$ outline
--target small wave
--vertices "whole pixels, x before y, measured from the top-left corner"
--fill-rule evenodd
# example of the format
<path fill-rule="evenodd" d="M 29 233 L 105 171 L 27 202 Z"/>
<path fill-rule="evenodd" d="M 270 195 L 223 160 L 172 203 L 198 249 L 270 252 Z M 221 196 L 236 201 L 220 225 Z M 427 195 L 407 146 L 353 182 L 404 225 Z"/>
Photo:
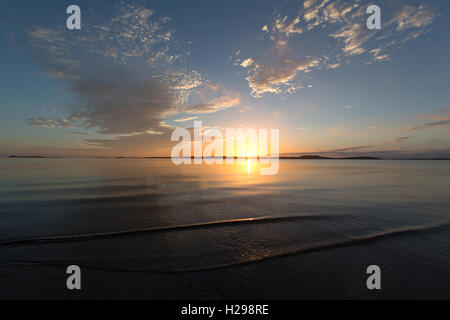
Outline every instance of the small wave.
<path fill-rule="evenodd" d="M 141 233 L 147 233 L 166 232 L 218 227 L 229 225 L 233 225 L 263 223 L 273 223 L 309 219 L 307 220 L 322 219 L 337 219 L 342 216 L 336 215 L 298 215 L 294 216 L 288 216 L 272 217 L 268 216 L 251 218 L 224 220 L 200 223 L 183 225 L 148 228 L 121 231 L 74 235 L 62 236 L 42 237 L 15 239 L 0 242 L 0 246 L 35 244 L 55 243 L 60 242 L 86 241 L 103 238 L 115 237 L 140 234 Z"/>
<path fill-rule="evenodd" d="M 98 270 L 125 273 L 144 273 L 173 274 L 201 272 L 234 267 L 259 263 L 268 260 L 281 258 L 291 256 L 311 253 L 343 247 L 362 245 L 387 238 L 409 234 L 425 232 L 438 231 L 450 226 L 450 221 L 446 221 L 438 224 L 423 226 L 411 226 L 373 233 L 359 237 L 352 237 L 342 240 L 327 242 L 320 242 L 272 255 L 258 258 L 247 261 L 237 261 L 229 263 L 219 264 L 196 268 L 167 270 L 149 269 L 133 269 L 116 267 L 106 267 L 88 263 L 77 263 L 79 266 Z M 3 264 L 3 267 L 14 266 L 18 266 L 53 265 L 57 266 L 62 265 L 67 265 L 68 261 L 27 261 L 22 259 L 20 263 L 15 263 Z M 266 218 L 258 218 L 261 219 L 268 219 Z"/>
<path fill-rule="evenodd" d="M 335 241 L 330 241 L 320 242 L 276 254 L 253 259 L 248 261 L 238 261 L 226 264 L 215 265 L 202 268 L 182 270 L 176 270 L 172 272 L 167 272 L 168 274 L 173 273 L 183 273 L 196 272 L 219 269 L 227 268 L 235 266 L 257 263 L 266 260 L 316 252 L 343 247 L 354 246 L 367 244 L 371 242 L 397 236 L 415 233 L 435 231 L 450 226 L 450 221 L 446 221 L 438 224 L 423 226 L 411 226 L 372 233 L 361 237 L 350 237 L 346 239 Z"/>

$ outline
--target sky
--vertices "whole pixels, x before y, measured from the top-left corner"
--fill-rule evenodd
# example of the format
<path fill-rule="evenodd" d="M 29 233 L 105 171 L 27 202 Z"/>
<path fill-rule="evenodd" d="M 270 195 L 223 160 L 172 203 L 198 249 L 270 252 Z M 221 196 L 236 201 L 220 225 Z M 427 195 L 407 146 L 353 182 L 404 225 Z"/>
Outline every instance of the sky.
<path fill-rule="evenodd" d="M 171 134 L 177 127 L 192 128 L 194 121 L 201 121 L 205 128 L 279 128 L 281 155 L 319 154 L 337 156 L 369 155 L 390 158 L 415 157 L 450 157 L 450 61 L 449 57 L 450 3 L 446 1 L 353 1 L 345 0 L 265 1 L 212 1 L 208 0 L 184 1 L 24 1 L 0 0 L 0 155 L 95 156 L 170 156 Z M 368 30 L 366 7 L 376 3 L 381 9 L 381 30 Z M 81 8 L 81 30 L 68 30 L 66 8 L 74 3 Z"/>

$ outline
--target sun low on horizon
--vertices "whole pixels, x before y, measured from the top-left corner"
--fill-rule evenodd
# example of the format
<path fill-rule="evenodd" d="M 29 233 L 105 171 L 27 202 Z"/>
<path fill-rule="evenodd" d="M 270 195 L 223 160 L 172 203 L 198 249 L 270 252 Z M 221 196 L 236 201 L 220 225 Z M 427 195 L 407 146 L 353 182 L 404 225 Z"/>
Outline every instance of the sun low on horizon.
<path fill-rule="evenodd" d="M 1 1 L 0 8 L 2 18 L 1 65 L 2 109 L 0 155 L 29 155 L 75 157 L 119 157 L 171 156 L 171 133 L 179 127 L 192 130 L 196 121 L 202 121 L 204 128 L 216 128 L 224 132 L 228 128 L 279 129 L 279 153 L 286 156 L 308 154 L 343 157 L 356 156 L 376 156 L 384 158 L 429 158 L 449 156 L 450 111 L 447 75 L 449 69 L 447 32 L 449 23 L 444 14 L 450 9 L 446 1 L 423 3 L 419 1 L 379 1 L 381 16 L 380 29 L 367 28 L 367 1 L 356 2 L 319 0 L 287 1 L 277 6 L 271 1 L 246 2 L 232 1 L 218 9 L 206 0 L 174 6 L 161 1 L 102 2 L 78 1 L 81 17 L 79 30 L 66 27 L 67 12 L 63 3 L 16 3 Z M 261 154 L 256 145 L 249 150 L 238 152 L 237 156 L 254 157 Z"/>
<path fill-rule="evenodd" d="M 155 0 L 0 0 L 0 300 L 80 300 L 75 311 L 88 299 L 90 315 L 94 300 L 113 300 L 114 308 L 99 308 L 116 312 L 122 301 L 139 300 L 145 303 L 125 304 L 126 314 L 143 307 L 150 316 L 162 313 L 164 319 L 288 319 L 305 312 L 303 300 L 315 300 L 310 311 L 317 313 L 317 300 L 450 300 L 450 40 L 450 0 Z M 401 304 L 402 311 L 416 311 Z M 16 302 L 11 309 L 17 315 Z"/>

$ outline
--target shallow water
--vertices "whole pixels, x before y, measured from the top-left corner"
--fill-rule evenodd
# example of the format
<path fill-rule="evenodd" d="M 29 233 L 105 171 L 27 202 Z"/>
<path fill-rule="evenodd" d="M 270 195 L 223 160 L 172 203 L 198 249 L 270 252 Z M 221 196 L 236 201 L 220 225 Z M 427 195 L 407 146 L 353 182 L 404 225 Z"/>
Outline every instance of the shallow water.
<path fill-rule="evenodd" d="M 395 236 L 424 231 L 433 232 L 447 228 L 450 220 L 450 161 L 409 161 L 317 160 L 281 160 L 279 173 L 274 176 L 261 176 L 255 159 L 250 164 L 174 166 L 169 159 L 1 159 L 0 167 L 0 263 L 4 265 L 37 264 L 63 264 L 72 263 L 111 270 L 171 273 L 205 270 L 256 262 L 283 256 L 364 243 L 382 238 L 394 237 L 396 241 L 405 241 L 403 237 Z M 434 245 L 430 241 L 429 248 L 421 247 L 416 250 L 427 250 Z"/>

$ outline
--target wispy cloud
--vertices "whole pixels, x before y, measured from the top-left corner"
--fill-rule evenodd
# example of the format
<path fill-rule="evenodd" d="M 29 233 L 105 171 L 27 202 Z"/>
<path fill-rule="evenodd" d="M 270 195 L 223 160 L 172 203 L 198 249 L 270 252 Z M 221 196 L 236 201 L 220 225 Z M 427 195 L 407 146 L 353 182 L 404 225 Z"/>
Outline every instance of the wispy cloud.
<path fill-rule="evenodd" d="M 367 64 L 391 59 L 392 52 L 402 44 L 427 32 L 436 15 L 429 5 L 423 4 L 416 6 L 409 5 L 402 2 L 391 2 L 383 3 L 383 9 L 382 30 L 369 30 L 366 26 L 367 13 L 366 8 L 372 3 L 367 0 L 349 2 L 342 0 L 306 0 L 295 16 L 280 14 L 281 9 L 277 9 L 272 21 L 262 27 L 262 32 L 273 44 L 269 51 L 243 59 L 236 57 L 234 64 L 247 69 L 247 80 L 253 96 L 260 97 L 266 93 L 280 94 L 285 93 L 291 93 L 302 87 L 302 75 L 316 69 L 335 69 L 349 62 L 351 57 L 363 55 Z M 315 42 L 313 50 L 308 51 L 306 36 L 311 30 L 320 28 L 322 33 L 315 33 L 315 37 L 319 35 L 326 35 L 320 42 L 325 44 L 322 48 L 318 48 Z M 303 50 L 296 50 L 300 43 Z"/>
<path fill-rule="evenodd" d="M 431 24 L 436 15 L 430 8 L 423 4 L 422 4 L 417 7 L 411 6 L 405 6 L 400 9 L 397 14 L 393 17 L 392 22 L 396 24 L 396 29 L 399 31 L 405 30 L 413 28 L 421 29 Z"/>
<path fill-rule="evenodd" d="M 195 117 L 191 117 L 178 119 L 175 119 L 174 122 L 180 123 L 189 121 L 194 120 L 199 118 L 196 115 Z"/>
<path fill-rule="evenodd" d="M 418 125 L 405 128 L 406 131 L 414 131 L 423 129 L 427 128 L 442 127 L 446 128 L 446 132 L 450 132 L 450 108 L 444 108 L 439 110 L 435 113 L 427 114 L 428 113 L 415 114 L 414 117 L 417 118 L 427 120 L 432 120 L 434 121 L 423 123 Z"/>
<path fill-rule="evenodd" d="M 171 129 L 167 128 L 162 128 L 160 134 L 144 133 L 139 133 L 132 135 L 123 135 L 113 138 L 107 138 L 89 139 L 85 141 L 85 144 L 93 147 L 94 148 L 103 148 L 102 153 L 104 155 L 109 155 L 118 156 L 122 155 L 137 156 L 166 156 L 170 155 L 170 150 L 171 146 L 170 143 Z"/>
<path fill-rule="evenodd" d="M 444 119 L 439 121 L 424 123 L 417 126 L 414 126 L 406 128 L 405 130 L 409 131 L 413 131 L 428 128 L 439 127 L 443 127 L 447 128 L 446 131 L 450 131 L 450 117 L 448 117 Z"/>
<path fill-rule="evenodd" d="M 411 138 L 409 137 L 398 137 L 394 138 L 386 142 L 388 144 L 394 143 L 395 144 L 399 144 L 404 142 L 408 140 L 409 139 Z"/>
<path fill-rule="evenodd" d="M 64 118 L 52 118 L 46 117 L 36 118 L 27 119 L 28 125 L 36 127 L 55 128 L 59 127 L 62 128 L 72 128 L 73 124 L 68 120 Z"/>
<path fill-rule="evenodd" d="M 374 146 L 370 145 L 363 145 L 359 146 L 347 147 L 345 148 L 335 149 L 327 151 L 325 152 L 348 152 L 357 151 L 363 149 L 371 148 Z"/>
<path fill-rule="evenodd" d="M 275 61 L 261 65 L 254 62 L 250 63 L 245 59 L 241 66 L 249 67 L 247 80 L 254 96 L 259 97 L 265 93 L 282 93 L 295 91 L 298 85 L 294 84 L 293 81 L 299 72 L 309 72 L 311 68 L 317 67 L 321 60 L 309 57 L 308 57 L 303 59 L 295 59 L 281 58 Z"/>
<path fill-rule="evenodd" d="M 108 20 L 103 24 L 84 24 L 82 33 L 73 33 L 69 35 L 64 28 L 52 29 L 37 26 L 28 29 L 28 33 L 32 44 L 46 52 L 49 60 L 54 67 L 60 69 L 64 66 L 71 72 L 65 73 L 61 70 L 54 75 L 60 77 L 69 76 L 77 72 L 80 64 L 77 58 L 80 49 L 89 54 L 102 56 L 106 60 L 117 62 L 132 62 L 139 58 L 141 66 L 170 65 L 182 56 L 173 47 L 171 40 L 175 31 L 167 27 L 168 17 L 157 17 L 154 11 L 142 5 L 123 3 L 119 8 L 119 13 Z"/>
<path fill-rule="evenodd" d="M 223 96 L 216 99 L 214 99 L 204 104 L 189 106 L 184 110 L 185 113 L 194 114 L 204 114 L 213 113 L 231 108 L 240 104 L 240 98 L 237 96 Z"/>
<path fill-rule="evenodd" d="M 436 15 L 429 6 L 423 4 L 416 7 L 405 4 L 395 3 L 383 5 L 383 16 L 382 29 L 379 33 L 367 29 L 365 22 L 367 16 L 365 10 L 370 3 L 366 1 L 349 5 L 347 1 L 333 1 L 318 10 L 318 17 L 310 27 L 312 28 L 318 25 L 324 26 L 329 25 L 338 26 L 338 30 L 329 35 L 332 37 L 340 40 L 341 52 L 346 56 L 358 55 L 369 52 L 369 63 L 377 61 L 381 61 L 390 59 L 390 52 L 400 44 L 415 38 L 424 33 L 426 29 L 433 21 Z M 390 17 L 384 13 L 394 12 Z"/>
<path fill-rule="evenodd" d="M 342 64 L 338 63 L 334 63 L 336 64 L 331 64 L 327 65 L 327 68 L 330 69 L 336 69 Z"/>
<path fill-rule="evenodd" d="M 338 126 L 332 127 L 329 131 L 329 133 L 335 134 L 337 135 L 344 136 L 357 133 L 353 130 L 348 128 L 346 128 L 340 125 Z"/>

